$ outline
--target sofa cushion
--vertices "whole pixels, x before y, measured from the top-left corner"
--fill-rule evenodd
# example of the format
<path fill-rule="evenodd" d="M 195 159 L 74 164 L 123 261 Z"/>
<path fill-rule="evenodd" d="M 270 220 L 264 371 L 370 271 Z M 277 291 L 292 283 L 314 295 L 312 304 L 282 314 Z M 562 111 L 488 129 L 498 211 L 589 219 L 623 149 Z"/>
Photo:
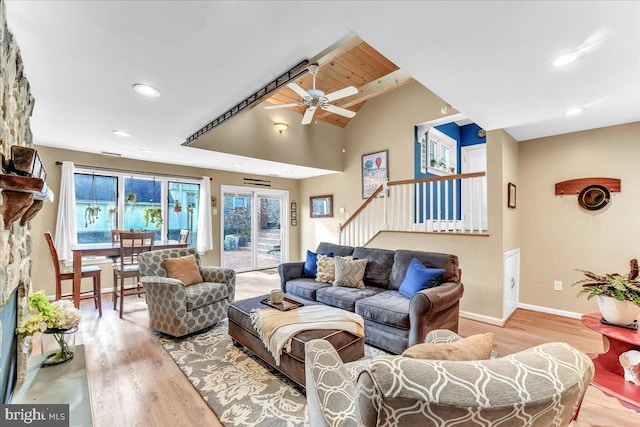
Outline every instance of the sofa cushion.
<path fill-rule="evenodd" d="M 317 270 L 316 281 L 326 283 L 333 284 L 335 277 L 335 258 L 343 258 L 348 260 L 352 260 L 354 258 L 352 256 L 340 257 L 332 257 L 325 255 L 317 254 Z"/>
<path fill-rule="evenodd" d="M 305 262 L 303 268 L 303 277 L 308 278 L 315 278 L 317 274 L 317 254 L 326 254 L 326 256 L 333 257 L 333 252 L 326 253 L 322 252 L 317 253 L 307 250 L 306 253 L 306 257 Z"/>
<path fill-rule="evenodd" d="M 409 310 L 410 300 L 394 290 L 387 290 L 373 296 L 356 301 L 355 312 L 361 316 L 366 320 L 370 320 L 374 322 L 404 329 L 409 329 Z"/>
<path fill-rule="evenodd" d="M 412 358 L 434 360 L 454 360 L 459 361 L 482 360 L 490 359 L 493 343 L 494 333 L 484 333 L 470 336 L 451 343 L 423 343 L 414 345 L 403 352 L 401 356 Z"/>
<path fill-rule="evenodd" d="M 440 284 L 442 276 L 446 270 L 442 269 L 426 268 L 421 262 L 415 258 L 413 258 L 408 268 L 404 279 L 399 289 L 400 294 L 408 298 L 410 298 L 416 293 L 422 290 L 434 287 Z"/>
<path fill-rule="evenodd" d="M 368 286 L 376 286 L 386 288 L 388 288 L 389 282 L 389 276 L 391 272 L 394 260 L 395 251 L 391 250 L 360 247 L 356 247 L 353 253 L 354 259 L 367 259 L 367 264 L 364 275 L 364 283 Z"/>
<path fill-rule="evenodd" d="M 229 289 L 226 283 L 204 282 L 185 287 L 187 306 L 187 310 L 190 311 L 209 305 L 227 298 L 229 294 L 228 291 Z"/>
<path fill-rule="evenodd" d="M 430 252 L 402 250 L 396 250 L 393 265 L 389 279 L 389 288 L 397 290 L 400 286 L 405 277 L 409 264 L 413 258 L 418 259 L 425 267 L 432 268 L 441 268 L 445 270 L 442 279 L 442 283 L 449 282 L 459 282 L 458 271 L 458 257 L 454 255 Z"/>
<path fill-rule="evenodd" d="M 365 287 L 363 282 L 364 272 L 366 268 L 367 261 L 366 259 L 356 260 L 352 260 L 341 257 L 336 257 L 334 261 L 335 269 L 335 279 L 332 286 L 346 287 L 364 289 Z"/>
<path fill-rule="evenodd" d="M 327 287 L 331 287 L 331 284 L 317 282 L 313 279 L 307 278 L 300 278 L 287 281 L 285 287 L 285 291 L 292 294 L 308 300 L 315 301 L 316 299 L 316 294 L 317 290 Z"/>
<path fill-rule="evenodd" d="M 326 254 L 333 251 L 334 256 L 348 256 L 353 254 L 354 248 L 350 246 L 338 245 L 331 243 L 325 242 L 321 242 L 318 246 L 316 250 L 317 253 Z"/>
<path fill-rule="evenodd" d="M 372 296 L 384 291 L 383 289 L 374 287 L 367 287 L 363 289 L 340 287 L 333 286 L 320 289 L 316 292 L 316 301 L 320 302 L 327 305 L 340 308 L 351 312 L 355 312 L 355 307 L 356 301 Z"/>

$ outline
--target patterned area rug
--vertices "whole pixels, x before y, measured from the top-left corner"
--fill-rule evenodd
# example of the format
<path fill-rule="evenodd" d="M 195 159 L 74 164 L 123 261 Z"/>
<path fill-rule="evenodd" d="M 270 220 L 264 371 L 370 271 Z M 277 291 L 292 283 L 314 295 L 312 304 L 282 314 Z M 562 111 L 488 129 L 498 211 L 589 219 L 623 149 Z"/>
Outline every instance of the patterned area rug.
<path fill-rule="evenodd" d="M 308 426 L 306 398 L 294 384 L 281 374 L 273 370 L 249 351 L 239 349 L 233 345 L 228 333 L 227 319 L 214 327 L 199 334 L 178 339 L 161 336 L 157 338 L 225 426 Z M 371 356 L 386 353 L 366 345 L 364 354 Z"/>

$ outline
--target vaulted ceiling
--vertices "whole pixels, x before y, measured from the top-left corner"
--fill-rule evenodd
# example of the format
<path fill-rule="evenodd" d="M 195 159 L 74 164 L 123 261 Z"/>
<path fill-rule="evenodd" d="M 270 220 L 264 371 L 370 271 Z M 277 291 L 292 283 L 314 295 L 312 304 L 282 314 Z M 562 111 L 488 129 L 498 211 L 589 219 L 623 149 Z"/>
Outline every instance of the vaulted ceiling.
<path fill-rule="evenodd" d="M 31 124 L 36 144 L 90 152 L 113 151 L 130 158 L 233 171 L 234 156 L 180 146 L 185 139 L 199 128 L 302 59 L 314 57 L 348 33 L 354 33 L 384 57 L 486 130 L 503 128 L 519 141 L 640 120 L 640 2 L 597 1 L 509 2 L 481 1 L 245 1 L 226 2 L 208 1 L 93 1 L 89 2 L 69 1 L 33 2 L 6 0 L 7 21 L 22 51 L 22 57 L 36 102 Z M 302 178 L 328 172 L 252 159 L 242 159 L 246 173 L 272 174 L 286 167 L 294 172 L 289 177 Z M 142 98 L 131 90 L 132 83 L 147 83 L 161 90 L 159 98 Z M 550 64 L 560 54 L 579 51 L 579 60 L 562 68 Z M 321 66 L 319 79 L 351 62 L 336 59 Z M 126 130 L 132 137 L 120 139 L 111 132 L 116 129 Z M 566 116 L 566 110 L 581 106 L 582 115 Z"/>

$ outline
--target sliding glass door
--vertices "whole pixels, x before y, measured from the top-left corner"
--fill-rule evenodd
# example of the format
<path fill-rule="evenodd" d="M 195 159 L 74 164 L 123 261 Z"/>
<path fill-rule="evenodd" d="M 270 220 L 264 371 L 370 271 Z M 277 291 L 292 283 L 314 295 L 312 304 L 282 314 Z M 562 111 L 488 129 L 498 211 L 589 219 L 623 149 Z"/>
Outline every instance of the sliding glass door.
<path fill-rule="evenodd" d="M 246 188 L 240 187 L 222 186 L 223 206 L 223 217 L 221 234 L 222 238 L 222 266 L 242 271 L 275 267 L 283 261 L 283 256 L 286 252 L 287 220 L 285 207 L 288 203 L 288 191 Z"/>

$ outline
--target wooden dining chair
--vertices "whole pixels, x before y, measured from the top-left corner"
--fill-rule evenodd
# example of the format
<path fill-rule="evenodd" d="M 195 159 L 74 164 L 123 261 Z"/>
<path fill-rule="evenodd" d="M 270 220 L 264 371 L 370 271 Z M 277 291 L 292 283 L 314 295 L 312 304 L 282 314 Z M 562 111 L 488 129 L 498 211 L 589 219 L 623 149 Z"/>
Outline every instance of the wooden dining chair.
<path fill-rule="evenodd" d="M 62 281 L 67 280 L 73 281 L 74 274 L 72 269 L 61 270 L 58 254 L 54 244 L 52 236 L 50 232 L 45 232 L 44 235 L 50 251 L 55 270 L 56 284 L 56 300 L 65 299 L 71 299 L 73 295 L 72 292 L 62 293 Z M 82 266 L 81 271 L 81 278 L 92 278 L 93 284 L 93 290 L 81 291 L 80 295 L 80 299 L 94 299 L 95 305 L 99 312 L 99 316 L 102 316 L 101 293 L 101 267 L 92 265 L 90 266 Z"/>
<path fill-rule="evenodd" d="M 190 234 L 190 230 L 188 229 L 181 229 L 178 238 L 178 242 L 182 244 L 184 244 L 188 243 L 188 239 Z"/>
<path fill-rule="evenodd" d="M 115 311 L 117 307 L 118 298 L 120 298 L 119 313 L 121 319 L 123 316 L 123 308 L 124 296 L 131 295 L 140 295 L 144 293 L 144 289 L 139 282 L 140 273 L 138 265 L 138 254 L 144 252 L 153 250 L 155 232 L 119 232 L 120 255 L 119 261 L 113 265 L 115 279 L 120 283 L 114 283 L 113 302 Z M 135 278 L 135 285 L 125 289 L 125 278 Z"/>

